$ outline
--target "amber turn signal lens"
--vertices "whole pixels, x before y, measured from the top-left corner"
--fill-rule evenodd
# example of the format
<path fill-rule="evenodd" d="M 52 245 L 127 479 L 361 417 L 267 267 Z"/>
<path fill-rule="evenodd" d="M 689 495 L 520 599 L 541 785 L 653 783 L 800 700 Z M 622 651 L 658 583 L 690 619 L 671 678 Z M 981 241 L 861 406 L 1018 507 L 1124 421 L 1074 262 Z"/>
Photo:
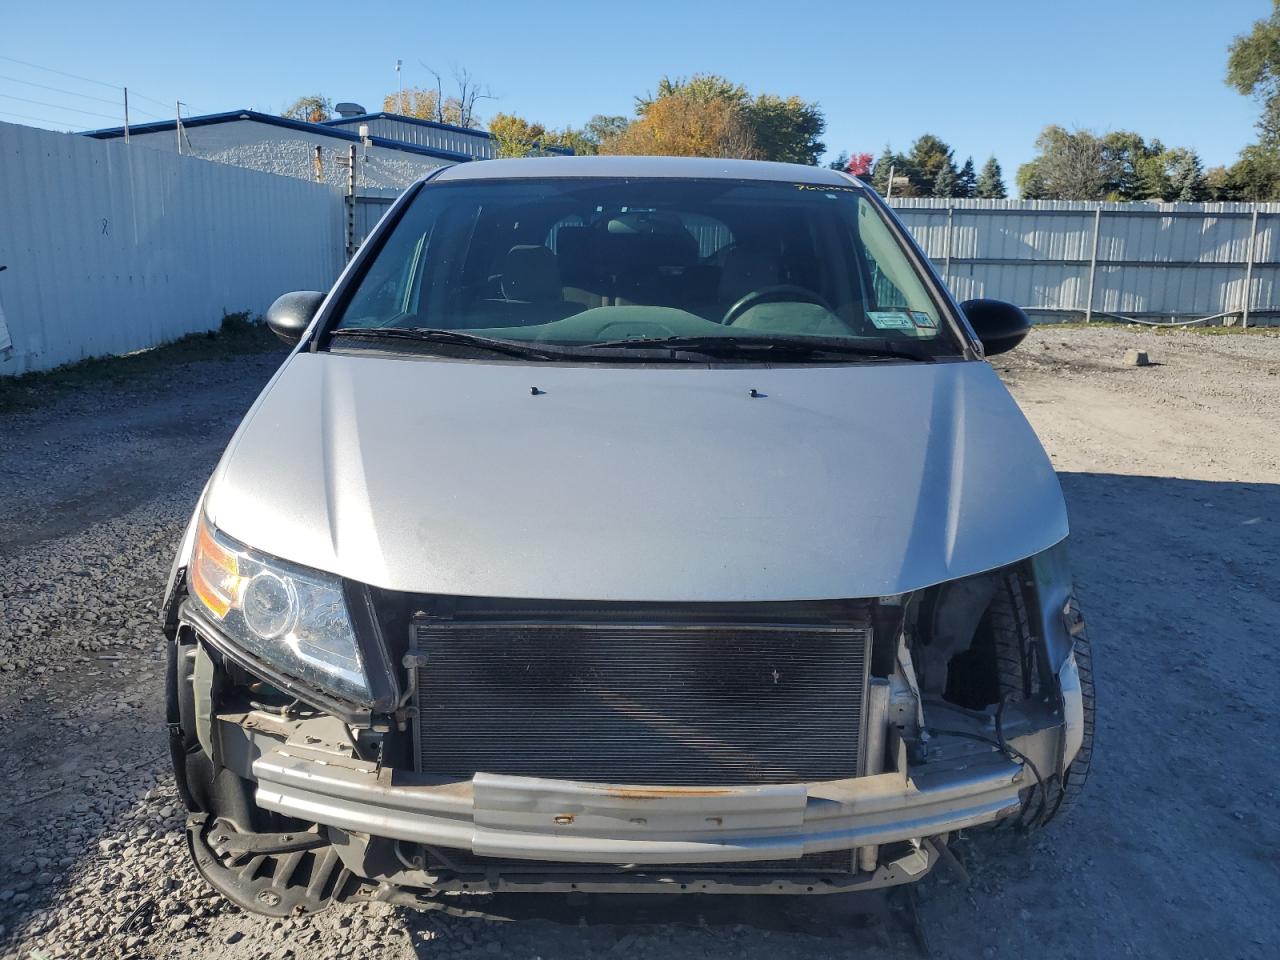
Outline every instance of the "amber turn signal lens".
<path fill-rule="evenodd" d="M 220 621 L 238 600 L 241 584 L 236 555 L 215 540 L 205 520 L 201 518 L 197 532 L 195 547 L 190 566 L 190 581 L 191 591 L 210 612 Z"/>

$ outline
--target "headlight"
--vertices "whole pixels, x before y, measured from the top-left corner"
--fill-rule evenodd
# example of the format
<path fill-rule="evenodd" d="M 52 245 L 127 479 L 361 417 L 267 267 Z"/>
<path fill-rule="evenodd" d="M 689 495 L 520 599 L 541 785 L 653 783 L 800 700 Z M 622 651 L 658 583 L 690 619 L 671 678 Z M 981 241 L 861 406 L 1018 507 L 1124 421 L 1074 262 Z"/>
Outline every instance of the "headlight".
<path fill-rule="evenodd" d="M 188 572 L 189 592 L 210 616 L 220 624 L 228 640 L 289 675 L 357 702 L 370 700 L 369 682 L 338 577 L 267 557 L 229 539 L 201 517 Z"/>

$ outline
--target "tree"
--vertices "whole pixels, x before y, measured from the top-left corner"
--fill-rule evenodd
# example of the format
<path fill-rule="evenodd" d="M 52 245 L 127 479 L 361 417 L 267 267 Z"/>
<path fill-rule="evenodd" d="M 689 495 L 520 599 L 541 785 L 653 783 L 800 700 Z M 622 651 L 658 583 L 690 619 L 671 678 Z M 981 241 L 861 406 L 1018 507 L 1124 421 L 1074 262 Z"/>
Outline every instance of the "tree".
<path fill-rule="evenodd" d="M 958 177 L 953 164 L 948 163 L 939 168 L 932 185 L 932 196 L 946 198 L 956 197 L 958 182 Z"/>
<path fill-rule="evenodd" d="M 976 195 L 977 181 L 973 159 L 970 155 L 957 175 L 954 196 L 958 198 L 971 198 Z"/>
<path fill-rule="evenodd" d="M 1043 164 L 1039 158 L 1019 166 L 1016 176 L 1016 184 L 1018 188 L 1020 198 L 1025 200 L 1049 199 L 1049 187 L 1042 168 Z"/>
<path fill-rule="evenodd" d="M 745 87 L 715 74 L 697 74 L 689 78 L 662 77 L 654 94 L 636 97 L 637 118 L 626 132 L 618 134 L 616 149 L 633 153 L 636 145 L 656 137 L 671 146 L 683 136 L 697 142 L 696 149 L 723 149 L 726 131 L 732 131 L 733 151 L 730 155 L 815 165 L 826 147 L 819 138 L 825 129 L 825 119 L 819 106 L 795 96 L 784 97 L 767 93 L 752 97 Z M 680 120 L 676 107 L 680 107 L 716 125 L 714 136 L 700 137 Z M 674 122 L 684 131 L 668 136 L 653 127 L 655 110 L 666 124 Z M 713 141 L 722 145 L 711 147 Z"/>
<path fill-rule="evenodd" d="M 596 114 L 587 122 L 582 131 L 585 137 L 596 145 L 598 153 L 599 146 L 608 140 L 621 134 L 627 127 L 629 122 L 626 117 L 619 115 L 608 115 Z"/>
<path fill-rule="evenodd" d="M 754 138 L 739 109 L 734 104 L 722 99 L 702 99 L 681 95 L 671 95 L 658 98 L 647 106 L 643 115 L 629 124 L 623 132 L 601 144 L 601 153 L 614 154 L 757 158 Z"/>
<path fill-rule="evenodd" d="M 1269 18 L 1255 21 L 1250 33 L 1236 36 L 1229 47 L 1226 82 L 1243 95 L 1255 97 L 1264 104 L 1274 104 L 1280 96 L 1280 0 L 1273 0 L 1273 9 Z"/>
<path fill-rule="evenodd" d="M 1003 199 L 1007 197 L 1007 191 L 1003 178 L 1002 169 L 996 158 L 992 155 L 986 162 L 976 181 L 974 196 L 985 199 Z"/>
<path fill-rule="evenodd" d="M 1184 202 L 1201 201 L 1207 198 L 1208 191 L 1201 161 L 1194 151 L 1182 147 L 1166 152 L 1167 175 L 1170 186 L 1170 194 L 1166 198 Z"/>
<path fill-rule="evenodd" d="M 318 123 L 332 119 L 332 103 L 329 98 L 317 94 L 301 97 L 296 100 L 282 112 L 281 116 L 292 119 Z"/>
<path fill-rule="evenodd" d="M 1211 192 L 1216 198 L 1259 201 L 1280 199 L 1280 0 L 1273 0 L 1273 9 L 1269 18 L 1256 21 L 1249 33 L 1237 36 L 1229 46 L 1226 82 L 1241 94 L 1255 98 L 1262 108 L 1257 127 L 1259 134 L 1258 142 L 1244 148 L 1233 166 L 1211 178 Z"/>
<path fill-rule="evenodd" d="M 834 160 L 827 164 L 828 168 L 839 171 L 847 171 L 851 160 L 849 153 L 846 151 L 841 151 Z"/>
<path fill-rule="evenodd" d="M 896 153 L 887 145 L 871 169 L 871 182 L 877 192 L 886 197 L 920 196 L 907 173 L 909 165 L 908 159 L 900 153 Z M 891 175 L 893 180 L 890 184 Z"/>
<path fill-rule="evenodd" d="M 390 93 L 384 97 L 382 107 L 384 112 L 433 121 L 437 119 L 440 109 L 438 94 L 435 90 L 418 87 L 409 87 L 400 92 Z"/>
<path fill-rule="evenodd" d="M 906 157 L 907 168 L 904 172 L 910 178 L 916 196 L 929 196 L 934 194 L 934 188 L 940 172 L 945 167 L 951 171 L 947 180 L 954 179 L 956 172 L 953 161 L 953 151 L 947 144 L 935 135 L 925 133 L 914 142 Z"/>
<path fill-rule="evenodd" d="M 1052 125 L 1044 129 L 1035 142 L 1039 155 L 1019 169 L 1017 180 L 1023 199 L 1038 199 L 1103 200 L 1116 177 L 1108 165 L 1106 152 L 1100 139 L 1088 131 L 1069 132 L 1060 126 Z"/>
<path fill-rule="evenodd" d="M 489 89 L 478 81 L 466 68 L 456 66 L 451 69 L 455 92 L 446 96 L 441 73 L 424 64 L 424 68 L 436 79 L 435 89 L 414 87 L 403 90 L 403 105 L 400 91 L 387 94 L 382 101 L 384 111 L 436 122 L 471 128 L 480 128 L 481 122 L 475 108 L 480 100 L 493 99 Z"/>
<path fill-rule="evenodd" d="M 547 134 L 545 127 L 539 123 L 534 123 L 513 114 L 497 113 L 489 120 L 488 128 L 497 145 L 496 157 L 523 157 L 531 155 L 538 150 Z"/>
<path fill-rule="evenodd" d="M 693 102 L 704 103 L 718 101 L 741 107 L 749 101 L 749 94 L 744 86 L 736 84 L 721 76 L 712 74 L 696 74 L 689 78 L 670 78 L 665 76 L 660 79 L 655 94 L 636 97 L 636 114 L 643 118 L 655 102 L 667 97 L 683 97 Z"/>
<path fill-rule="evenodd" d="M 825 129 L 826 121 L 817 104 L 806 102 L 796 96 L 781 97 L 771 94 L 761 94 L 742 107 L 746 124 L 752 132 L 757 152 L 761 159 L 811 165 L 816 165 L 826 146 L 819 138 Z"/>

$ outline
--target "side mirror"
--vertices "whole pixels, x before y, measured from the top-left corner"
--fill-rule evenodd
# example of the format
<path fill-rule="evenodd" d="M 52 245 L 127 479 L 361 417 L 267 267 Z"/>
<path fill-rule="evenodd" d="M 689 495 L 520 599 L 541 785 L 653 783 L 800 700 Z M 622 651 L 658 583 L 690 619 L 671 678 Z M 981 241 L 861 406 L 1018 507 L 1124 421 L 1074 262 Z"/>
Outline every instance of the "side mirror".
<path fill-rule="evenodd" d="M 974 331 L 982 342 L 985 354 L 989 356 L 1009 351 L 1021 343 L 1030 331 L 1031 323 L 1026 313 L 1019 307 L 1008 302 L 992 299 L 975 299 L 962 302 L 961 307 Z"/>
<path fill-rule="evenodd" d="M 269 308 L 265 316 L 266 323 L 279 339 L 290 345 L 296 344 L 309 326 L 325 297 L 325 293 L 314 291 L 298 291 L 285 294 L 276 299 Z"/>

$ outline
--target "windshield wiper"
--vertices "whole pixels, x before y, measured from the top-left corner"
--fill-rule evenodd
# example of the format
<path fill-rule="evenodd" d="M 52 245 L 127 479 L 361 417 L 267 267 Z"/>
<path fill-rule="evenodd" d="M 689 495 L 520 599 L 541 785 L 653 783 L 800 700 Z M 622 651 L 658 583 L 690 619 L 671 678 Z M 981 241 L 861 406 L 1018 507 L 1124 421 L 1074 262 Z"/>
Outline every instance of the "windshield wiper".
<path fill-rule="evenodd" d="M 915 344 L 884 340 L 868 340 L 825 336 L 749 335 L 729 335 L 680 336 L 616 340 L 584 345 L 584 349 L 639 349 L 693 352 L 713 357 L 743 357 L 764 360 L 781 357 L 845 355 L 929 362 L 935 358 Z"/>
<path fill-rule="evenodd" d="M 554 346 L 534 344 L 473 334 L 457 330 L 422 328 L 378 327 L 359 328 L 353 327 L 336 329 L 331 332 L 331 337 L 375 342 L 402 341 L 424 344 L 445 344 L 475 348 L 501 354 L 529 359 L 554 360 L 576 354 L 576 351 L 558 349 Z"/>

